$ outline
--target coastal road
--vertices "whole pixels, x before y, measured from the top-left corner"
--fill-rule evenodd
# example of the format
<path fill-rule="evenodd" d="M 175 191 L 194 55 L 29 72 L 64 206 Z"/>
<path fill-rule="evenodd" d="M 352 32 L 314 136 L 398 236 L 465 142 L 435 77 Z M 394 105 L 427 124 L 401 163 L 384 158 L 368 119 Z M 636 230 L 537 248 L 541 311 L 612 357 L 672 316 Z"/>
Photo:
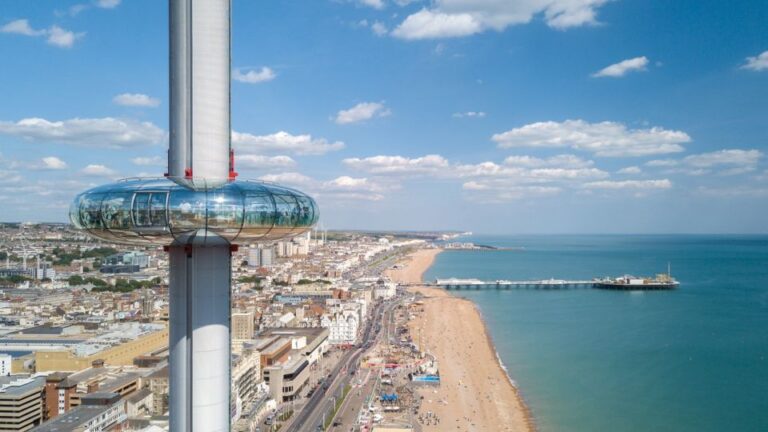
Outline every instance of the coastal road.
<path fill-rule="evenodd" d="M 373 391 L 378 382 L 380 372 L 376 369 L 369 369 L 363 372 L 367 375 L 358 378 L 367 378 L 361 386 L 353 387 L 344 403 L 340 408 L 336 416 L 335 420 L 342 424 L 337 427 L 328 428 L 330 432 L 335 432 L 348 431 L 350 427 L 357 421 L 358 414 L 368 398 L 375 397 Z M 399 299 L 385 303 L 378 317 L 379 324 L 374 324 L 378 331 L 373 334 L 370 340 L 371 349 L 380 344 L 388 344 L 390 337 L 394 332 L 390 330 L 393 323 L 393 318 L 396 307 L 404 302 L 406 298 L 399 298 Z"/>
<path fill-rule="evenodd" d="M 292 431 L 316 431 L 323 422 L 323 415 L 331 412 L 336 397 L 341 395 L 346 385 L 350 383 L 352 375 L 357 371 L 357 365 L 361 356 L 365 350 L 365 345 L 371 340 L 377 337 L 376 329 L 381 327 L 373 325 L 380 320 L 384 309 L 381 303 L 375 307 L 372 317 L 368 322 L 362 338 L 361 347 L 356 347 L 345 353 L 326 381 L 327 389 L 318 388 L 295 419 L 287 430 Z"/>
<path fill-rule="evenodd" d="M 351 382 L 351 378 L 357 370 L 357 365 L 362 354 L 377 340 L 381 337 L 384 324 L 384 313 L 391 310 L 397 302 L 380 303 L 376 305 L 370 319 L 366 322 L 366 327 L 359 345 L 344 354 L 325 382 L 328 388 L 324 390 L 322 386 L 317 389 L 287 427 L 286 431 L 316 431 L 323 422 L 323 415 L 331 412 L 336 397 L 341 395 L 345 386 Z M 402 257 L 402 252 L 398 251 L 381 259 L 374 259 L 375 265 L 369 265 L 360 273 L 368 275 L 373 274 L 380 274 L 386 269 L 390 267 Z"/>

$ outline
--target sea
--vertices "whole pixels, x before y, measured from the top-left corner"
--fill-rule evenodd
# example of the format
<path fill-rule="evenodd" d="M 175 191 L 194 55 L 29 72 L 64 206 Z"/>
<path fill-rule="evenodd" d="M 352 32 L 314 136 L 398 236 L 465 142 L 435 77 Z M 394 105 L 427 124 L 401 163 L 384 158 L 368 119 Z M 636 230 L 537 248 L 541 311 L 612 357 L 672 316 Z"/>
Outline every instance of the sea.
<path fill-rule="evenodd" d="M 678 290 L 633 292 L 590 289 L 539 290 L 533 289 L 458 291 L 453 293 L 474 301 L 481 311 L 502 362 L 530 408 L 540 431 L 768 431 L 768 236 L 728 235 L 589 235 L 475 236 L 457 239 L 512 250 L 449 250 L 439 255 L 424 280 L 453 277 L 492 280 L 592 279 L 596 277 L 625 275 L 648 276 L 666 272 L 670 264 L 672 276 L 680 282 Z"/>

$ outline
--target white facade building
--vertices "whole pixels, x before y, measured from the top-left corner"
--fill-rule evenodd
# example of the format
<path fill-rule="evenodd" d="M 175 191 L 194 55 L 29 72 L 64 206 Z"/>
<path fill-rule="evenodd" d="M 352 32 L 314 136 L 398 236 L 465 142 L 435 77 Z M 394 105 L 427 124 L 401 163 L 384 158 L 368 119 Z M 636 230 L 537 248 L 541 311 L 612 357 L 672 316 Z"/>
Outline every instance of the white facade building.
<path fill-rule="evenodd" d="M 394 297 L 396 293 L 397 284 L 390 282 L 383 282 L 375 285 L 374 292 L 374 297 L 377 299 L 388 299 Z"/>
<path fill-rule="evenodd" d="M 351 310 L 343 310 L 332 315 L 324 315 L 321 321 L 321 326 L 329 329 L 329 344 L 335 344 L 355 343 L 360 325 L 360 317 L 357 311 Z"/>

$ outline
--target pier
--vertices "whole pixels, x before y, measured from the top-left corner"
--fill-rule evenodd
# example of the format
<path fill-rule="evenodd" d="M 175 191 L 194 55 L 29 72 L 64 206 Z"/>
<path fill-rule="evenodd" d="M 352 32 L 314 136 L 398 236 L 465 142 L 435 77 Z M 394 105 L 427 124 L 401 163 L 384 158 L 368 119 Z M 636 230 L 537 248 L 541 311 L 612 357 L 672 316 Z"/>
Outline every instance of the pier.
<path fill-rule="evenodd" d="M 441 288 L 447 290 L 486 290 L 495 289 L 500 290 L 523 289 L 538 289 L 547 290 L 570 289 L 584 289 L 588 288 L 616 290 L 665 290 L 677 287 L 677 283 L 668 285 L 658 284 L 628 284 L 624 285 L 610 284 L 606 284 L 604 280 L 597 279 L 589 280 L 570 280 L 556 279 L 534 280 L 523 280 L 519 281 L 507 280 L 486 281 L 478 279 L 465 279 L 452 278 L 448 279 L 438 279 L 432 282 L 428 282 L 409 284 L 411 286 L 425 286 Z"/>

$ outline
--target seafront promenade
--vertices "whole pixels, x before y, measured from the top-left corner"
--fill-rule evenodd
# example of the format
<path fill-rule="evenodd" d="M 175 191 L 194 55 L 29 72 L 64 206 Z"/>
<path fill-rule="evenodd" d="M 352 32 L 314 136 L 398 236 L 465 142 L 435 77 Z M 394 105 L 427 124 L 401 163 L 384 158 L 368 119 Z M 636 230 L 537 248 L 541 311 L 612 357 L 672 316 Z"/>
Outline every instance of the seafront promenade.
<path fill-rule="evenodd" d="M 439 364 L 441 383 L 439 388 L 425 388 L 418 391 L 423 398 L 422 411 L 432 411 L 442 420 L 439 426 L 421 426 L 424 431 L 454 430 L 459 431 L 531 431 L 535 429 L 532 417 L 520 395 L 499 363 L 491 340 L 478 309 L 471 301 L 452 296 L 442 289 L 418 286 L 424 273 L 433 263 L 440 249 L 423 249 L 410 254 L 397 269 L 388 270 L 387 275 L 398 283 L 411 285 L 409 290 L 418 296 L 421 307 L 409 324 L 411 334 L 418 335 L 426 352 L 435 356 Z M 452 324 L 461 321 L 461 327 Z"/>

